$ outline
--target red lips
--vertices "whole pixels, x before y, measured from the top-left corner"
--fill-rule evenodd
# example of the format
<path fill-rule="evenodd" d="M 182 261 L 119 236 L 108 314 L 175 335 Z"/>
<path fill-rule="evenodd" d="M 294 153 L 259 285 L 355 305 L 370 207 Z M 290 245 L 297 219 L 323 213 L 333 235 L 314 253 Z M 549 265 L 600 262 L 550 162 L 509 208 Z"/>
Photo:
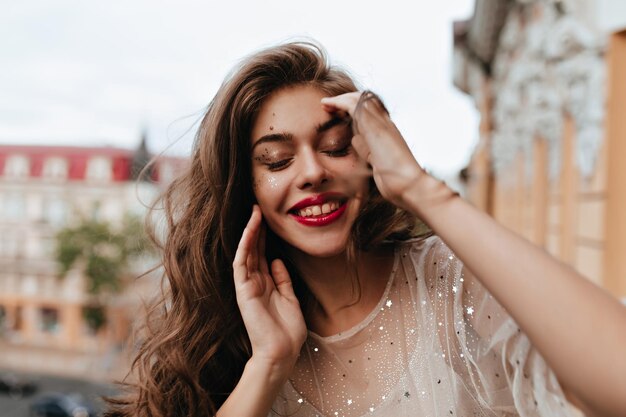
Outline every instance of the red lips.
<path fill-rule="evenodd" d="M 324 226 L 329 224 L 340 218 L 346 210 L 347 206 L 344 195 L 337 193 L 324 193 L 319 195 L 313 196 L 302 200 L 296 204 L 289 210 L 292 217 L 301 224 L 308 226 Z M 329 201 L 335 201 L 340 204 L 339 208 L 332 212 L 312 217 L 304 217 L 297 214 L 298 210 L 314 205 L 321 205 Z"/>

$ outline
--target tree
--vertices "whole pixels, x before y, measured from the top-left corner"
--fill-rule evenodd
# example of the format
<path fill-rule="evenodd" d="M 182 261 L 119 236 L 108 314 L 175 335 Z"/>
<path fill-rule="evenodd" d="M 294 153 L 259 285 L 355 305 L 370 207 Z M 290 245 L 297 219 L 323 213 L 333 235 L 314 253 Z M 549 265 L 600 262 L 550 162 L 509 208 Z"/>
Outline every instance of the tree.
<path fill-rule="evenodd" d="M 102 306 L 102 297 L 119 292 L 123 289 L 123 277 L 127 275 L 130 261 L 140 255 L 151 251 L 141 220 L 134 216 L 126 216 L 120 228 L 114 228 L 110 223 L 96 220 L 85 220 L 74 226 L 64 228 L 57 233 L 56 259 L 59 263 L 61 276 L 65 276 L 68 271 L 77 265 L 84 266 L 84 275 L 87 280 L 87 290 L 97 301 L 91 306 L 84 309 L 84 318 L 92 329 L 97 330 L 105 324 L 106 320 Z"/>

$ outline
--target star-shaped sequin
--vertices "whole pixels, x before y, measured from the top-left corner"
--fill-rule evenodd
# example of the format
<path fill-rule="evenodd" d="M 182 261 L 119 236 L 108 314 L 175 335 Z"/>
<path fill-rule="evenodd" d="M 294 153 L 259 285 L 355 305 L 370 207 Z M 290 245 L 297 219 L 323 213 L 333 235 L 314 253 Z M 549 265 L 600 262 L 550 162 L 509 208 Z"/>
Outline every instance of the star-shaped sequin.
<path fill-rule="evenodd" d="M 458 289 L 457 286 L 453 286 L 452 289 L 453 293 L 456 293 Z"/>
<path fill-rule="evenodd" d="M 391 300 L 387 300 L 386 305 L 387 307 L 391 307 L 392 303 L 393 304 Z"/>
<path fill-rule="evenodd" d="M 474 308 L 470 306 L 471 307 L 467 307 L 467 311 L 466 309 L 468 315 L 473 315 L 474 311 Z"/>

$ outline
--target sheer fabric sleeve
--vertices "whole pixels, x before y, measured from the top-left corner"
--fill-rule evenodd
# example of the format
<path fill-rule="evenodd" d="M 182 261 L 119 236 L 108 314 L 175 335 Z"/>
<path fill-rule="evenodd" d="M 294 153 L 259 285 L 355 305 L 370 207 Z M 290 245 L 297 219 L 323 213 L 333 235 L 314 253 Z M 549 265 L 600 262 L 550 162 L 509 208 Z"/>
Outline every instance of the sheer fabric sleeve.
<path fill-rule="evenodd" d="M 438 238 L 434 238 L 431 245 L 423 255 L 421 265 L 424 278 L 427 282 L 428 296 L 438 323 L 438 337 L 444 356 L 458 378 L 457 383 L 463 386 L 480 406 L 496 415 L 511 415 L 549 417 L 560 416 L 577 416 L 581 415 L 566 399 L 555 375 L 524 333 L 501 305 L 463 265 L 453 252 Z"/>

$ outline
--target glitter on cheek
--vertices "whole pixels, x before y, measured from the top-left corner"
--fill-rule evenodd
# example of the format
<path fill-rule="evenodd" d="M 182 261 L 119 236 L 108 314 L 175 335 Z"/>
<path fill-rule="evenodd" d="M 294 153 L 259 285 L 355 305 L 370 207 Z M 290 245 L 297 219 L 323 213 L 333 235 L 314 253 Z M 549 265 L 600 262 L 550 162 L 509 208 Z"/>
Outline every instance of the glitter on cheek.
<path fill-rule="evenodd" d="M 276 189 L 279 187 L 279 183 L 276 178 L 277 177 L 272 176 L 268 176 L 266 180 L 267 180 L 267 184 L 269 185 L 270 189 Z"/>

